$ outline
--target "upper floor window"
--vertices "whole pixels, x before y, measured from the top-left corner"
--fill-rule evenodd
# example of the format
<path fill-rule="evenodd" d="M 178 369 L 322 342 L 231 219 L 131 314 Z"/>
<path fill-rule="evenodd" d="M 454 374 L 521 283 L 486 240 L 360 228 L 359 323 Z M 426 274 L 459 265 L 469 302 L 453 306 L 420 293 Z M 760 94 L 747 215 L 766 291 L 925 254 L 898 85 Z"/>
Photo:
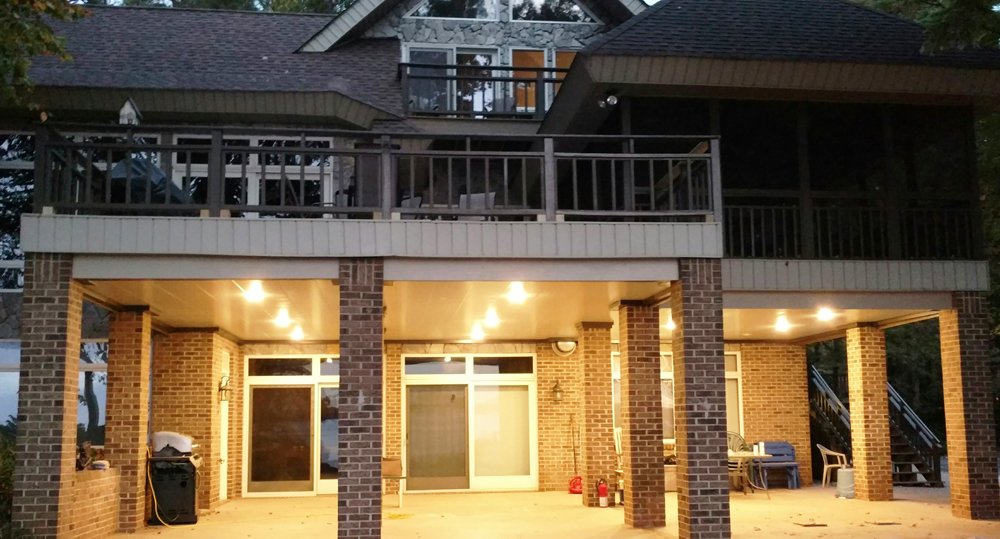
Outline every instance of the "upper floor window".
<path fill-rule="evenodd" d="M 415 17 L 440 18 L 475 19 L 494 20 L 498 18 L 497 0 L 427 0 L 411 12 L 408 16 Z"/>
<path fill-rule="evenodd" d="M 573 0 L 511 0 L 512 20 L 535 21 L 595 23 L 597 21 Z"/>

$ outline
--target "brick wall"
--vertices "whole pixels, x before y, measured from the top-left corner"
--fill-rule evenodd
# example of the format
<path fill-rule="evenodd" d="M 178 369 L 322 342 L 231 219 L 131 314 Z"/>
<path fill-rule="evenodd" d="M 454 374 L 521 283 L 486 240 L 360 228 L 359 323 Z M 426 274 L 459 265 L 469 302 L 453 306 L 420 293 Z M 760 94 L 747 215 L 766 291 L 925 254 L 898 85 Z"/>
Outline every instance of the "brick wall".
<path fill-rule="evenodd" d="M 619 319 L 622 411 L 623 420 L 622 444 L 625 497 L 625 524 L 639 528 L 663 527 L 665 523 L 662 411 L 660 372 L 659 309 L 637 302 L 623 302 L 619 308 Z"/>
<path fill-rule="evenodd" d="M 121 479 L 116 469 L 101 471 L 87 471 L 75 472 L 68 508 L 69 528 L 68 533 L 59 539 L 99 539 L 114 534 L 119 524 L 118 514 L 119 508 L 119 490 Z"/>
<path fill-rule="evenodd" d="M 575 401 L 575 415 L 579 430 L 580 475 L 583 479 L 583 505 L 590 507 L 600 506 L 595 482 L 602 478 L 606 479 L 611 493 L 615 493 L 617 478 L 617 459 L 614 442 L 614 413 L 610 359 L 611 349 L 610 323 L 583 322 L 577 326 L 580 338 L 577 351 L 579 358 L 575 366 L 580 386 Z M 552 453 L 543 456 L 551 460 L 569 457 L 564 450 L 562 454 Z M 543 458 L 540 447 L 540 459 Z"/>
<path fill-rule="evenodd" d="M 847 329 L 847 363 L 850 407 L 851 413 L 851 441 L 853 457 L 855 492 L 858 499 L 872 501 L 887 501 L 893 499 L 892 473 L 887 382 L 887 373 L 884 332 L 877 327 L 864 325 Z"/>
<path fill-rule="evenodd" d="M 18 413 L 18 431 L 13 495 L 14 519 L 32 532 L 35 539 L 61 539 L 67 536 L 70 522 L 68 501 L 75 476 L 75 449 L 82 296 L 81 286 L 71 279 L 73 257 L 69 255 L 28 253 L 25 259 Z"/>
<path fill-rule="evenodd" d="M 672 337 L 674 367 L 676 439 L 677 439 L 678 525 L 680 539 L 725 539 L 731 536 L 728 483 L 726 431 L 727 430 L 722 305 L 721 260 L 681 259 L 679 263 L 679 280 L 671 283 L 671 313 L 675 328 Z"/>
<path fill-rule="evenodd" d="M 997 482 L 997 469 L 992 402 L 992 381 L 990 365 L 990 322 L 985 295 L 978 293 L 957 293 L 953 299 L 954 309 L 940 312 L 940 328 L 944 398 L 952 512 L 956 516 L 962 518 L 997 520 L 1000 516 L 1000 494 Z"/>
<path fill-rule="evenodd" d="M 739 348 L 741 354 L 743 418 L 745 439 L 750 444 L 763 441 L 787 441 L 793 445 L 803 485 L 812 485 L 812 471 L 809 398 L 808 393 L 807 360 L 804 346 L 771 342 L 767 343 L 742 343 Z M 773 469 L 769 471 L 770 486 L 783 485 L 783 469 Z"/>
<path fill-rule="evenodd" d="M 229 416 L 228 422 L 227 473 L 226 491 L 228 499 L 238 498 L 242 496 L 243 405 L 244 365 L 241 347 L 231 340 L 216 333 L 214 341 L 214 349 L 215 359 L 221 371 L 225 365 L 225 351 L 229 354 L 230 397 L 228 402 L 219 401 L 217 414 L 221 415 L 224 411 L 223 407 L 228 407 Z M 220 379 L 216 378 L 216 387 Z"/>
<path fill-rule="evenodd" d="M 392 459 L 402 459 L 403 426 L 402 421 L 402 388 L 401 384 L 402 364 L 401 354 L 402 350 L 402 345 L 398 343 L 385 343 L 384 385 L 384 400 L 385 404 L 384 417 L 384 457 Z M 397 494 L 399 487 L 398 482 L 392 481 L 386 487 L 386 494 Z"/>
<path fill-rule="evenodd" d="M 583 394 L 581 384 L 580 359 L 583 351 L 579 348 L 568 356 L 557 356 L 550 343 L 538 343 L 535 348 L 536 360 L 538 431 L 538 469 L 539 491 L 567 491 L 569 482 L 574 476 L 583 475 L 580 446 L 574 455 L 574 441 L 579 445 L 582 419 L 581 408 Z M 557 381 L 563 392 L 563 402 L 555 402 L 550 392 Z M 595 403 L 600 401 L 600 395 L 594 395 Z M 610 404 L 610 389 L 608 400 Z"/>
<path fill-rule="evenodd" d="M 383 260 L 375 258 L 341 259 L 339 271 L 340 301 L 340 415 L 339 430 L 340 464 L 338 484 L 338 538 L 381 537 L 382 503 L 381 486 L 383 365 Z"/>
<path fill-rule="evenodd" d="M 112 467 L 117 469 L 121 480 L 119 492 L 121 499 L 118 528 L 120 532 L 131 533 L 142 527 L 145 516 L 146 465 L 150 365 L 149 361 L 151 317 L 147 309 L 113 313 L 110 325 L 106 412 L 106 436 L 105 447 L 106 457 Z"/>

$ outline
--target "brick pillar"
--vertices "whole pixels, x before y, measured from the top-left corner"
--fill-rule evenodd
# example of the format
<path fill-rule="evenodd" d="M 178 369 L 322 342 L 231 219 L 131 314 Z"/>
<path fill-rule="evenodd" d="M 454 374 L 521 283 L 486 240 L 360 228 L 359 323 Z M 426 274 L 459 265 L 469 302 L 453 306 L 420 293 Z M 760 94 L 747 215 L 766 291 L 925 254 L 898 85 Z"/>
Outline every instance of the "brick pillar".
<path fill-rule="evenodd" d="M 55 539 L 69 536 L 71 496 L 75 475 L 77 398 L 80 355 L 80 328 L 82 312 L 82 291 L 80 285 L 72 280 L 73 255 L 28 253 L 25 259 L 17 437 L 13 500 L 14 520 L 30 530 L 34 539 Z"/>
<path fill-rule="evenodd" d="M 583 480 L 583 505 L 590 507 L 599 507 L 599 501 L 595 484 L 601 477 L 607 481 L 610 493 L 614 494 L 616 482 L 616 458 L 614 440 L 614 419 L 611 368 L 611 322 L 583 322 L 578 325 L 580 339 L 578 345 L 581 356 L 579 367 L 583 384 L 583 397 L 581 405 L 580 432 L 581 476 Z M 549 387 L 541 387 L 542 392 Z"/>
<path fill-rule="evenodd" d="M 384 449 L 385 457 L 391 459 L 401 459 L 403 430 L 402 425 L 402 388 L 401 384 L 402 366 L 401 351 L 402 345 L 398 343 L 388 343 L 384 346 L 386 350 L 384 371 L 384 394 L 385 404 Z M 398 494 L 399 482 L 392 481 L 386 485 L 386 494 Z"/>
<path fill-rule="evenodd" d="M 383 260 L 376 258 L 341 259 L 339 274 L 340 306 L 340 411 L 339 434 L 340 460 L 338 494 L 338 538 L 345 539 L 381 536 L 382 375 L 383 365 Z"/>
<path fill-rule="evenodd" d="M 879 328 L 869 325 L 860 325 L 847 330 L 847 361 L 849 397 L 851 416 L 851 440 L 853 457 L 855 492 L 858 499 L 870 501 L 888 501 L 893 499 L 893 495 L 886 357 L 884 332 Z"/>
<path fill-rule="evenodd" d="M 948 453 L 952 512 L 956 517 L 973 519 L 994 520 L 1000 518 L 1000 494 L 997 481 L 998 474 L 995 445 L 990 360 L 990 323 L 985 293 L 956 293 L 953 300 L 953 309 L 940 312 L 940 334 Z"/>
<path fill-rule="evenodd" d="M 675 327 L 672 336 L 677 454 L 678 510 L 679 538 L 684 539 L 722 539 L 731 537 L 726 433 L 727 426 L 722 304 L 721 260 L 681 259 L 679 263 L 679 279 L 671 284 L 671 313 Z"/>
<path fill-rule="evenodd" d="M 118 469 L 120 478 L 120 503 L 117 528 L 119 532 L 133 533 L 142 527 L 145 515 L 146 453 L 147 445 L 150 366 L 149 360 L 151 319 L 150 312 L 145 308 L 138 310 L 113 313 L 110 323 L 106 416 L 106 433 L 105 452 L 111 466 Z"/>
<path fill-rule="evenodd" d="M 665 518 L 662 402 L 660 381 L 659 314 L 658 308 L 635 302 L 622 301 L 619 306 L 620 363 L 623 425 L 622 440 L 623 466 L 625 481 L 625 523 L 636 528 L 665 527 Z"/>

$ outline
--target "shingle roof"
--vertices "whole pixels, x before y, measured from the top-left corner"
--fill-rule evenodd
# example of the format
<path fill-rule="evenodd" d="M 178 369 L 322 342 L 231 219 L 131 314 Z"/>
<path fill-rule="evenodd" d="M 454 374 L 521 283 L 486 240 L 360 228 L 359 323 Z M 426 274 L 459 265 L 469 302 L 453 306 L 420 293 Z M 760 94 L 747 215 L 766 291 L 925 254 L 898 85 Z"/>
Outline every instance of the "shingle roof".
<path fill-rule="evenodd" d="M 103 7 L 89 8 L 92 14 L 79 22 L 54 22 L 55 33 L 64 36 L 73 60 L 64 63 L 53 57 L 35 58 L 29 74 L 35 84 L 41 86 L 148 89 L 313 92 L 336 92 L 393 113 L 401 114 L 401 94 L 395 71 L 399 56 L 398 40 L 360 40 L 333 51 L 322 53 L 296 53 L 298 48 L 332 19 L 329 15 L 311 15 L 187 9 Z"/>
<path fill-rule="evenodd" d="M 671 56 L 758 60 L 790 60 L 839 62 L 940 65 L 947 66 L 1000 68 L 1000 51 L 984 49 L 942 52 L 932 55 L 920 53 L 924 38 L 922 26 L 842 0 L 662 0 L 655 5 L 598 39 L 585 49 L 585 54 L 623 56 Z"/>

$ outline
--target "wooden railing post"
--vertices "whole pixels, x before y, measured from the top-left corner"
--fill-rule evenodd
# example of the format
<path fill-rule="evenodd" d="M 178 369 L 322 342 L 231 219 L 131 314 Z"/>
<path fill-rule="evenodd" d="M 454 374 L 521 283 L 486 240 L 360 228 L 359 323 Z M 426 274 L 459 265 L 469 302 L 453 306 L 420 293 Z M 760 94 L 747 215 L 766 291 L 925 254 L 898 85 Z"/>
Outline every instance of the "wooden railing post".
<path fill-rule="evenodd" d="M 722 188 L 720 149 L 720 141 L 717 137 L 710 140 L 711 164 L 711 175 L 710 179 L 712 192 L 712 205 L 713 215 L 715 222 L 722 223 L 724 214 Z"/>
<path fill-rule="evenodd" d="M 536 69 L 535 96 L 535 109 L 534 114 L 535 118 L 540 120 L 544 118 L 546 112 L 545 87 L 545 72 L 541 69 Z"/>
<path fill-rule="evenodd" d="M 36 128 L 35 137 L 34 178 L 33 199 L 33 211 L 36 213 L 44 213 L 47 206 L 50 202 L 49 192 L 52 186 L 52 181 L 51 168 L 49 164 L 49 132 L 47 126 L 41 125 Z"/>
<path fill-rule="evenodd" d="M 210 152 L 209 154 L 207 195 L 208 213 L 210 217 L 219 217 L 221 214 L 221 208 L 223 204 L 224 182 L 224 169 L 225 165 L 223 157 L 223 134 L 221 129 L 214 129 L 212 133 Z"/>
<path fill-rule="evenodd" d="M 389 135 L 381 135 L 381 142 L 380 168 L 381 182 L 381 205 L 382 219 L 390 219 L 394 203 L 395 194 L 394 183 L 394 176 L 392 168 L 392 142 Z"/>
<path fill-rule="evenodd" d="M 557 189 L 556 166 L 554 146 L 554 139 L 550 137 L 545 137 L 544 142 L 543 182 L 544 188 L 544 204 L 546 221 L 552 222 L 556 220 L 556 214 L 558 205 L 557 196 Z"/>

